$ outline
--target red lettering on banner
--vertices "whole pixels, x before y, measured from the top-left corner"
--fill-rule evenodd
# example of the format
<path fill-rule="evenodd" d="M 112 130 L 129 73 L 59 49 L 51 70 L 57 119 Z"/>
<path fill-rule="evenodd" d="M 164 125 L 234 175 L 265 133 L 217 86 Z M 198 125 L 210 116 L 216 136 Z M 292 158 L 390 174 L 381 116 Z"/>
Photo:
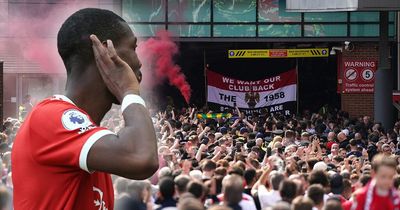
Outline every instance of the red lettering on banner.
<path fill-rule="evenodd" d="M 252 81 L 237 80 L 229 77 L 223 76 L 217 73 L 211 71 L 207 71 L 207 80 L 208 85 L 216 87 L 221 89 L 240 92 L 261 92 L 273 90 L 289 85 L 293 84 L 297 84 L 297 78 L 295 69 L 288 71 L 278 75 L 260 80 Z"/>

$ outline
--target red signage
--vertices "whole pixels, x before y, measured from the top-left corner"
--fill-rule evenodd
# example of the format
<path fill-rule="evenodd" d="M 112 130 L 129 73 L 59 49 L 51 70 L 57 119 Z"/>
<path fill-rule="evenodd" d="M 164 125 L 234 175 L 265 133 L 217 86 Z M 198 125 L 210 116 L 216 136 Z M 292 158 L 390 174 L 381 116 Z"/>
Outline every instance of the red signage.
<path fill-rule="evenodd" d="M 399 103 L 400 101 L 400 92 L 398 91 L 393 91 L 392 96 L 392 101 L 395 103 Z"/>
<path fill-rule="evenodd" d="M 342 89 L 341 87 L 342 93 L 374 93 L 374 85 L 375 73 L 377 69 L 377 61 L 359 60 L 343 60 L 342 64 L 342 68 L 341 77 L 339 80 L 341 83 Z"/>
<path fill-rule="evenodd" d="M 278 50 L 270 50 L 269 55 L 271 57 L 287 57 L 288 55 L 288 53 L 286 49 L 282 50 L 276 49 Z"/>

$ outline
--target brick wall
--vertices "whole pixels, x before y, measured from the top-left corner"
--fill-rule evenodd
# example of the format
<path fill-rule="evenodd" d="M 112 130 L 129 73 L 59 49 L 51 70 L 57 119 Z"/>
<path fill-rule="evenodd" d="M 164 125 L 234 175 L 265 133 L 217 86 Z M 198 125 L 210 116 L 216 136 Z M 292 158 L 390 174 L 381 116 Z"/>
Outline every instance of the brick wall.
<path fill-rule="evenodd" d="M 366 115 L 373 117 L 374 103 L 374 93 L 368 94 L 355 94 L 341 93 L 341 106 L 342 110 L 349 112 L 350 116 L 355 117 Z M 350 51 L 343 50 L 342 56 L 342 60 L 372 60 L 379 61 L 378 43 L 354 43 L 354 49 Z M 338 63 L 338 67 L 342 68 L 342 64 Z"/>

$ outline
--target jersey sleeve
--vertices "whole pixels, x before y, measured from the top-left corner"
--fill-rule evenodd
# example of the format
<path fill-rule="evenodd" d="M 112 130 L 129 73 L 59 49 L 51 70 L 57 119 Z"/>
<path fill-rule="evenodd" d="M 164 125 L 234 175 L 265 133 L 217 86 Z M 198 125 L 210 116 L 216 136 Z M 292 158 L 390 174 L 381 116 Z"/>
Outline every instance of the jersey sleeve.
<path fill-rule="evenodd" d="M 87 165 L 87 157 L 92 146 L 95 142 L 104 136 L 109 135 L 116 135 L 112 132 L 102 127 L 98 127 L 90 118 L 86 113 L 75 106 L 66 102 L 54 102 L 43 104 L 33 111 L 29 120 L 30 136 L 30 148 L 34 160 L 40 164 L 45 165 L 58 167 L 62 170 L 77 170 L 81 169 L 90 172 Z"/>

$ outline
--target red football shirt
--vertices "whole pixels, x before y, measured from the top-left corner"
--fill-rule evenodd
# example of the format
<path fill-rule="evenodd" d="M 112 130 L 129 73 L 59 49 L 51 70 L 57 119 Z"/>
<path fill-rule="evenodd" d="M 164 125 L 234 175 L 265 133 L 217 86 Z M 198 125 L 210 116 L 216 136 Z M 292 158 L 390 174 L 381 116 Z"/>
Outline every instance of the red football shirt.
<path fill-rule="evenodd" d="M 111 178 L 109 174 L 98 172 L 89 172 L 87 165 L 87 156 L 92 145 L 102 137 L 113 133 L 105 128 L 97 127 L 86 113 L 75 105 L 67 97 L 58 95 L 43 101 L 36 106 L 27 117 L 16 136 L 12 151 L 12 178 L 14 186 L 14 210 L 41 209 L 84 209 L 109 210 L 113 209 L 114 196 Z"/>
<path fill-rule="evenodd" d="M 368 205 L 369 210 L 396 210 L 400 209 L 400 201 L 398 196 L 391 195 L 385 196 L 379 196 L 376 192 L 375 188 L 374 187 L 372 194 L 370 204 Z M 357 193 L 356 199 L 351 204 L 347 203 L 342 207 L 346 207 L 343 209 L 349 209 L 360 210 L 365 210 L 365 206 L 367 201 L 369 185 L 371 184 L 370 182 L 367 186 L 366 185 L 358 195 Z M 393 191 L 393 193 L 398 193 L 395 191 Z"/>

